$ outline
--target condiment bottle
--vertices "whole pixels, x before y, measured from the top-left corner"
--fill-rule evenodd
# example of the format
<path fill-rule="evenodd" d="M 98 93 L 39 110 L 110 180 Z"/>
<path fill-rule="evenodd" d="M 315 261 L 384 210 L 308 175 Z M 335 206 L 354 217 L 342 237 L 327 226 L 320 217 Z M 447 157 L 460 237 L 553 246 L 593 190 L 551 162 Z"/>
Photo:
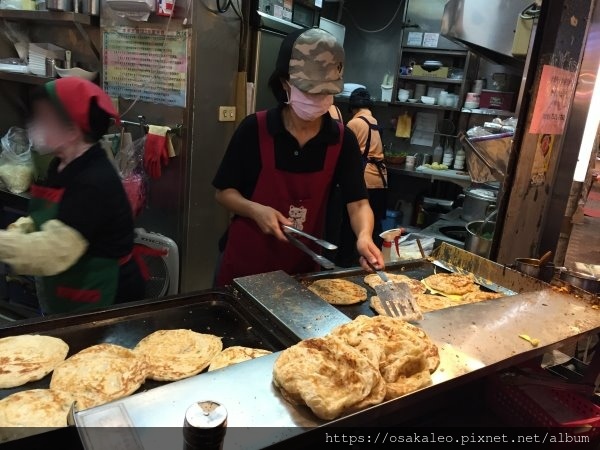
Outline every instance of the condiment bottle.
<path fill-rule="evenodd" d="M 455 170 L 464 170 L 465 166 L 466 153 L 465 152 L 462 148 L 457 151 L 455 158 L 454 167 Z"/>
<path fill-rule="evenodd" d="M 191 405 L 187 410 L 185 415 L 183 431 L 184 443 L 183 450 L 222 450 L 227 424 L 227 409 L 222 405 L 213 401 L 201 401 Z"/>
<path fill-rule="evenodd" d="M 442 162 L 444 150 L 443 148 L 439 143 L 438 146 L 434 149 L 433 156 L 433 162 L 436 163 L 440 164 Z"/>
<path fill-rule="evenodd" d="M 443 161 L 443 165 L 448 166 L 446 167 L 451 167 L 454 159 L 454 153 L 451 147 L 447 146 L 444 152 Z"/>

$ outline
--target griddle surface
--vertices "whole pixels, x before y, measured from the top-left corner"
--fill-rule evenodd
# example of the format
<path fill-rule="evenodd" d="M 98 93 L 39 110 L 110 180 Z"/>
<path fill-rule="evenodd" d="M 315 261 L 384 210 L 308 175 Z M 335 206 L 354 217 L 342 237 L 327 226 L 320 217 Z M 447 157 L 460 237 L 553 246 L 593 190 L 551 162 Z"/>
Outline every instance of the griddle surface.
<path fill-rule="evenodd" d="M 74 354 L 90 346 L 102 343 L 109 343 L 132 348 L 143 338 L 151 333 L 160 329 L 190 329 L 197 332 L 217 335 L 222 338 L 224 348 L 238 345 L 277 351 L 283 350 L 289 345 L 282 334 L 257 320 L 235 297 L 225 293 L 212 293 L 167 301 L 142 304 L 90 314 L 82 317 L 70 316 L 53 320 L 41 321 L 0 329 L 0 337 L 24 334 L 41 334 L 62 338 L 69 346 L 69 356 Z M 51 374 L 41 380 L 11 389 L 0 389 L 0 399 L 24 390 L 49 388 Z M 141 392 L 167 383 L 149 380 L 140 388 Z"/>

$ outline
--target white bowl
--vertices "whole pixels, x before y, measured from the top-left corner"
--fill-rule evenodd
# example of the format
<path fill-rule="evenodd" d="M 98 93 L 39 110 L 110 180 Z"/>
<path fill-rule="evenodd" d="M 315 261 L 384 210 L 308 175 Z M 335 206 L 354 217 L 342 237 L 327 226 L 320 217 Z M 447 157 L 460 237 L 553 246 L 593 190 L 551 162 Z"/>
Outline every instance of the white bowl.
<path fill-rule="evenodd" d="M 89 72 L 77 67 L 68 69 L 58 68 L 57 66 L 56 70 L 57 74 L 62 78 L 66 78 L 71 77 L 81 78 L 86 80 L 91 81 L 95 80 L 99 72 Z"/>
<path fill-rule="evenodd" d="M 408 94 L 399 94 L 398 96 L 398 100 L 401 102 L 406 102 L 408 99 Z"/>
<path fill-rule="evenodd" d="M 464 105 L 465 108 L 468 109 L 476 109 L 479 107 L 479 103 L 477 102 L 465 102 Z"/>
<path fill-rule="evenodd" d="M 408 101 L 410 103 L 416 103 L 418 100 L 414 98 L 409 98 Z"/>
<path fill-rule="evenodd" d="M 434 97 L 422 96 L 421 99 L 422 103 L 426 104 L 427 105 L 435 105 L 435 103 L 436 99 Z"/>

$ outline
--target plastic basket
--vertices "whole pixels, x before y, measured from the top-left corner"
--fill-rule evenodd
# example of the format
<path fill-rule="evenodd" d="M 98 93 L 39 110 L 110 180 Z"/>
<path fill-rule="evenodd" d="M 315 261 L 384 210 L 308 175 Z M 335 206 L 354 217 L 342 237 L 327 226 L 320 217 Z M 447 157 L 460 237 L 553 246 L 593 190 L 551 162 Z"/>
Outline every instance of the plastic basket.
<path fill-rule="evenodd" d="M 509 425 L 516 426 L 551 428 L 560 428 L 562 433 L 580 436 L 588 436 L 590 440 L 600 437 L 600 407 L 596 405 L 589 399 L 579 393 L 533 384 L 526 384 L 514 385 L 506 380 L 513 378 L 509 374 L 503 373 L 489 378 L 486 390 L 486 398 L 488 406 L 495 414 Z"/>

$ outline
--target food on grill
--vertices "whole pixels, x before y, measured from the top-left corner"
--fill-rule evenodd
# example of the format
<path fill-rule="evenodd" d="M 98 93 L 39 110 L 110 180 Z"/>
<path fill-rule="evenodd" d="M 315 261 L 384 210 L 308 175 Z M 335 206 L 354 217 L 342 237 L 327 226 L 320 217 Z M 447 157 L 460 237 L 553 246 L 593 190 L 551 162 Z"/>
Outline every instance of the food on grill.
<path fill-rule="evenodd" d="M 492 292 L 478 291 L 474 291 L 476 292 L 471 292 L 465 295 L 462 300 L 465 303 L 472 303 L 501 298 L 505 296 L 498 293 Z"/>
<path fill-rule="evenodd" d="M 367 293 L 366 289 L 352 282 L 342 279 L 323 279 L 316 281 L 309 286 L 308 289 L 332 305 L 349 305 L 358 303 L 367 300 Z"/>
<path fill-rule="evenodd" d="M 381 316 L 373 318 L 359 316 L 354 321 L 336 328 L 326 337 L 306 340 L 284 351 L 274 364 L 273 382 L 291 404 L 306 405 L 321 419 L 332 420 L 342 415 L 404 395 L 431 384 L 431 375 L 439 365 L 438 349 L 422 330 L 400 319 Z"/>
<path fill-rule="evenodd" d="M 533 338 L 526 334 L 522 334 L 518 337 L 528 342 L 534 347 L 538 347 L 540 343 L 540 340 L 536 338 Z"/>
<path fill-rule="evenodd" d="M 354 321 L 336 328 L 332 334 L 358 350 L 379 368 L 387 386 L 386 399 L 396 398 L 431 384 L 430 374 L 436 370 L 440 363 L 438 349 L 422 330 L 398 318 L 379 316 L 371 318 L 366 316 L 359 316 Z"/>
<path fill-rule="evenodd" d="M 242 362 L 264 356 L 272 353 L 271 351 L 239 346 L 233 346 L 223 350 L 223 351 L 213 358 L 208 369 L 209 372 Z"/>
<path fill-rule="evenodd" d="M 279 389 L 286 400 L 295 405 L 306 405 L 322 420 L 332 420 L 344 414 L 360 410 L 366 407 L 378 404 L 383 401 L 386 393 L 385 383 L 377 367 L 366 356 L 337 337 L 329 336 L 303 341 L 283 351 L 275 363 L 273 373 L 273 382 Z"/>
<path fill-rule="evenodd" d="M 51 389 L 70 393 L 76 398 L 78 409 L 86 409 L 104 404 L 127 396 L 135 392 L 146 379 L 147 371 L 145 359 L 129 349 L 114 344 L 100 344 L 85 349 L 67 359 L 54 370 L 50 385 Z"/>
<path fill-rule="evenodd" d="M 426 289 L 424 285 L 419 281 L 400 274 L 395 274 L 385 273 L 391 282 L 405 283 L 409 285 L 410 290 L 413 295 L 423 294 Z M 380 285 L 384 284 L 383 280 L 376 274 L 370 274 L 365 277 L 364 282 L 369 286 L 373 288 Z"/>
<path fill-rule="evenodd" d="M 214 357 L 222 351 L 222 345 L 221 338 L 208 334 L 203 334 L 183 329 L 159 330 L 147 336 L 138 343 L 134 350 L 138 354 L 144 357 L 148 365 L 148 378 L 159 381 L 173 381 L 183 379 L 198 374 L 208 367 Z"/>
<path fill-rule="evenodd" d="M 39 432 L 35 428 L 51 428 L 66 427 L 68 413 L 74 400 L 72 396 L 65 392 L 43 389 L 36 389 L 19 392 L 0 400 L 0 442 L 22 438 Z"/>
<path fill-rule="evenodd" d="M 428 312 L 455 306 L 460 304 L 442 296 L 425 294 L 420 294 L 416 295 L 413 295 L 422 312 Z M 370 302 L 371 308 L 380 315 L 387 316 L 385 309 L 384 309 L 378 296 L 372 296 Z"/>
<path fill-rule="evenodd" d="M 60 339 L 48 336 L 34 335 L 23 335 L 19 336 L 0 338 L 0 388 L 10 388 L 20 386 L 29 382 L 41 379 L 51 372 L 61 363 L 65 360 L 69 349 L 68 345 Z"/>
<path fill-rule="evenodd" d="M 471 292 L 478 291 L 479 289 L 472 275 L 465 275 L 450 273 L 451 274 L 444 273 L 432 275 L 422 281 L 425 286 L 433 293 L 439 292 L 443 295 L 452 296 L 463 296 Z"/>

